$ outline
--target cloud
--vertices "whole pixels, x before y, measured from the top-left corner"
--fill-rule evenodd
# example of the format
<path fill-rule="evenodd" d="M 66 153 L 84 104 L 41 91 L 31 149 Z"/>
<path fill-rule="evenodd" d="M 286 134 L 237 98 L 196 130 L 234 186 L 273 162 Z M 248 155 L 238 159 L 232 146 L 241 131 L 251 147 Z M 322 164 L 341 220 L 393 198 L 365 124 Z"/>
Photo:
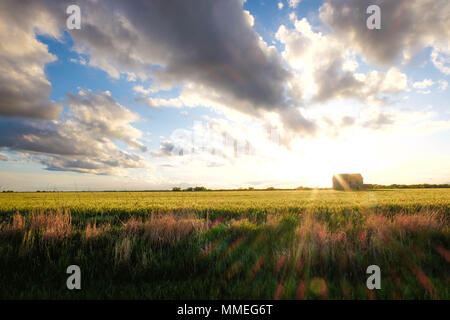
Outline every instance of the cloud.
<path fill-rule="evenodd" d="M 439 80 L 438 82 L 439 88 L 441 91 L 445 91 L 448 87 L 448 81 L 444 80 Z"/>
<path fill-rule="evenodd" d="M 282 10 L 284 6 L 283 2 L 279 1 L 281 2 L 278 2 L 278 9 L 281 10 Z"/>
<path fill-rule="evenodd" d="M 433 61 L 444 73 L 448 71 L 440 62 L 439 56 L 444 48 L 448 48 L 450 41 L 450 2 L 446 0 L 398 0 L 394 1 L 384 0 L 376 1 L 381 9 L 381 30 L 369 30 L 366 26 L 366 21 L 369 16 L 366 12 L 367 7 L 375 2 L 371 0 L 348 0 L 336 1 L 326 0 L 320 9 L 320 17 L 331 29 L 334 34 L 343 42 L 363 55 L 366 60 L 381 65 L 390 65 L 400 58 L 408 62 L 418 51 L 429 46 L 434 47 L 433 56 Z"/>
<path fill-rule="evenodd" d="M 139 75 L 156 77 L 159 81 L 173 83 L 185 80 L 195 81 L 242 100 L 267 107 L 284 104 L 283 85 L 289 74 L 282 66 L 282 62 L 275 49 L 267 46 L 252 28 L 253 18 L 247 11 L 242 10 L 243 0 L 220 0 L 214 1 L 202 0 L 194 1 L 190 0 L 170 1 L 156 0 L 158 1 L 135 1 L 128 3 L 121 1 L 113 1 L 109 7 L 100 2 L 88 5 L 87 15 L 81 29 L 70 32 L 76 43 L 77 50 L 89 52 L 91 64 L 104 69 L 114 78 L 123 72 L 135 72 Z M 148 67 L 158 65 L 163 67 L 155 70 Z"/>
<path fill-rule="evenodd" d="M 101 68 L 114 78 L 125 76 L 131 80 L 139 79 L 144 80 L 152 78 L 152 85 L 151 92 L 192 83 L 199 87 L 205 88 L 205 92 L 212 91 L 229 102 L 225 107 L 259 117 L 268 112 L 282 113 L 287 109 L 301 107 L 302 102 L 296 100 L 296 95 L 289 83 L 291 76 L 276 48 L 266 44 L 253 28 L 254 18 L 249 12 L 243 9 L 244 0 L 179 0 L 169 1 L 161 0 L 149 1 L 139 0 L 128 2 L 115 0 L 107 3 L 100 1 L 87 1 L 80 3 L 83 18 L 80 30 L 69 31 L 74 43 L 74 51 L 89 57 L 88 64 L 93 67 Z M 40 9 L 53 15 L 64 26 L 64 11 L 69 1 L 43 1 Z M 293 126 L 303 134 L 312 134 L 312 126 L 302 127 L 306 120 L 297 112 L 298 122 Z M 142 93 L 138 85 L 137 92 Z"/>
<path fill-rule="evenodd" d="M 286 130 L 290 130 L 296 135 L 312 135 L 316 132 L 317 128 L 313 121 L 305 118 L 302 114 L 300 109 L 292 106 L 286 106 L 282 108 L 274 106 L 272 110 L 268 109 L 262 110 L 255 110 L 253 104 L 248 102 L 242 101 L 231 96 L 223 94 L 221 92 L 208 87 L 191 82 L 184 85 L 180 94 L 178 97 L 169 99 L 148 97 L 139 97 L 136 100 L 152 108 L 165 107 L 172 107 L 176 108 L 187 107 L 195 107 L 208 106 L 222 113 L 232 116 L 229 109 L 238 111 L 254 118 L 264 118 L 264 112 L 271 112 L 276 114 L 282 125 L 284 125 Z M 240 108 L 233 108 L 237 106 Z"/>
<path fill-rule="evenodd" d="M 348 116 L 344 116 L 341 120 L 341 124 L 343 127 L 352 126 L 355 122 L 355 118 Z"/>
<path fill-rule="evenodd" d="M 289 7 L 294 8 L 296 8 L 301 1 L 302 0 L 288 0 L 289 6 Z"/>
<path fill-rule="evenodd" d="M 446 90 L 448 86 L 448 82 L 447 81 L 442 79 L 436 82 L 430 79 L 425 79 L 422 81 L 413 83 L 413 88 L 418 89 L 418 93 L 424 94 L 428 94 L 431 93 L 430 87 L 434 86 L 436 84 L 441 92 Z"/>
<path fill-rule="evenodd" d="M 139 120 L 139 116 L 117 103 L 108 91 L 95 94 L 88 90 L 81 89 L 77 95 L 68 94 L 68 103 L 70 107 L 72 119 L 76 122 L 80 130 L 84 130 L 97 136 L 124 141 L 130 147 L 144 152 L 147 151 L 146 147 L 136 139 L 141 138 L 141 132 L 130 124 Z"/>
<path fill-rule="evenodd" d="M 447 75 L 450 75 L 450 43 L 445 47 L 437 47 L 433 48 L 433 50 L 431 54 L 431 58 L 433 63 L 438 70 Z"/>
<path fill-rule="evenodd" d="M 436 83 L 430 79 L 424 79 L 423 81 L 419 82 L 415 82 L 413 83 L 413 87 L 416 89 L 425 89 L 429 87 L 434 85 Z"/>
<path fill-rule="evenodd" d="M 365 74 L 357 72 L 358 64 L 353 51 L 348 48 L 340 39 L 333 34 L 324 35 L 320 32 L 315 32 L 307 19 L 303 18 L 302 20 L 294 20 L 295 29 L 289 29 L 282 25 L 276 33 L 276 37 L 285 47 L 282 54 L 285 59 L 294 70 L 296 80 L 291 82 L 295 84 L 297 93 L 304 99 L 310 98 L 313 102 L 323 102 L 334 99 L 352 98 L 373 104 L 379 104 L 387 101 L 385 95 L 398 93 L 408 89 L 407 76 L 396 67 L 392 67 L 386 72 L 372 71 Z"/>
<path fill-rule="evenodd" d="M 375 130 L 381 129 L 385 127 L 386 126 L 391 125 L 395 122 L 394 121 L 390 115 L 384 113 L 380 113 L 374 118 L 364 122 L 362 125 L 363 127 Z"/>
<path fill-rule="evenodd" d="M 263 119 L 275 114 L 285 129 L 300 135 L 314 135 L 319 128 L 313 117 L 309 117 L 305 105 L 316 105 L 335 99 L 355 99 L 368 104 L 381 104 L 389 101 L 391 95 L 408 90 L 408 78 L 398 67 L 391 67 L 382 71 L 359 72 L 357 54 L 381 64 L 390 63 L 400 52 L 406 56 L 421 46 L 433 45 L 440 50 L 445 47 L 448 31 L 445 15 L 434 2 L 424 0 L 430 7 L 420 21 L 431 21 L 435 29 L 426 26 L 422 30 L 412 27 L 420 35 L 413 39 L 404 24 L 409 24 L 409 14 L 425 7 L 418 1 L 396 1 L 394 5 L 381 0 L 384 27 L 388 29 L 398 22 L 399 30 L 383 31 L 383 39 L 368 32 L 365 26 L 367 1 L 345 0 L 338 2 L 326 1 L 320 11 L 320 16 L 333 32 L 327 35 L 315 30 L 306 19 L 299 20 L 292 14 L 293 30 L 281 25 L 276 37 L 285 47 L 281 56 L 276 48 L 265 43 L 254 29 L 254 17 L 242 7 L 245 0 L 158 0 L 150 1 L 138 0 L 131 2 L 115 0 L 107 3 L 100 1 L 81 1 L 82 21 L 81 30 L 69 31 L 74 43 L 73 49 L 80 54 L 78 62 L 102 69 L 115 79 L 124 76 L 130 81 L 151 79 L 152 83 L 148 89 L 141 85 L 135 85 L 136 100 L 152 107 L 206 106 L 228 112 L 238 112 L 254 118 Z M 93 136 L 101 136 L 110 141 L 121 141 L 131 149 L 145 151 L 145 147 L 138 140 L 138 131 L 130 124 L 137 119 L 119 107 L 113 107 L 107 112 L 103 105 L 115 105 L 107 94 L 82 96 L 69 94 L 70 118 L 67 122 L 56 120 L 58 130 L 72 122 Z M 27 6 L 21 2 L 8 1 L 2 12 L 38 46 L 43 58 L 38 59 L 41 81 L 32 81 L 33 85 L 47 81 L 39 90 L 39 95 L 44 93 L 43 110 L 53 103 L 48 98 L 50 87 L 42 68 L 53 59 L 44 45 L 35 39 L 34 28 L 57 38 L 65 24 L 65 9 L 70 2 L 43 0 Z M 57 104 L 50 114 L 31 106 L 38 118 L 56 119 L 61 109 Z M 169 99 L 155 97 L 158 91 L 179 88 L 179 96 Z M 372 51 L 366 52 L 367 39 L 383 41 L 371 45 Z M 388 43 L 398 41 L 402 49 L 384 44 L 385 36 Z M 300 1 L 288 1 L 290 7 L 296 7 Z M 446 2 L 435 0 L 440 6 L 446 8 Z"/>
<path fill-rule="evenodd" d="M 0 153 L 0 161 L 8 161 L 9 159 L 10 158 L 6 155 L 2 153 Z"/>
<path fill-rule="evenodd" d="M 152 156 L 157 157 L 169 157 L 173 155 L 173 152 L 175 148 L 174 144 L 170 141 L 165 140 L 167 141 L 161 141 L 160 149 L 156 151 L 153 151 L 151 152 Z"/>
<path fill-rule="evenodd" d="M 9 117 L 28 117 L 46 119 L 56 119 L 62 109 L 60 105 L 52 101 L 49 97 L 51 89 L 51 84 L 46 78 L 44 70 L 45 65 L 56 60 L 56 57 L 48 52 L 47 46 L 36 40 L 34 26 L 39 25 L 37 32 L 42 32 L 57 37 L 58 33 L 51 17 L 44 12 L 32 15 L 33 4 L 30 4 L 31 9 L 22 1 L 11 3 L 11 1 L 1 1 L 0 6 L 0 116 Z M 10 6 L 14 7 L 18 10 L 13 13 Z"/>
<path fill-rule="evenodd" d="M 70 58 L 69 60 L 70 62 L 82 65 L 87 65 L 88 63 L 84 57 L 80 56 L 78 59 Z"/>
<path fill-rule="evenodd" d="M 145 151 L 146 149 L 137 139 L 141 136 L 141 132 L 130 125 L 130 122 L 137 120 L 137 116 L 117 103 L 108 92 L 100 92 L 95 94 L 88 90 L 81 90 L 77 95 L 69 95 L 67 102 L 69 109 L 65 119 L 51 120 L 27 119 L 0 119 L 0 147 L 4 147 L 11 151 L 17 151 L 29 154 L 32 159 L 45 165 L 47 170 L 73 171 L 78 172 L 100 174 L 120 174 L 125 168 L 144 168 L 146 164 L 142 156 L 119 149 L 114 141 L 123 142 L 131 148 Z"/>

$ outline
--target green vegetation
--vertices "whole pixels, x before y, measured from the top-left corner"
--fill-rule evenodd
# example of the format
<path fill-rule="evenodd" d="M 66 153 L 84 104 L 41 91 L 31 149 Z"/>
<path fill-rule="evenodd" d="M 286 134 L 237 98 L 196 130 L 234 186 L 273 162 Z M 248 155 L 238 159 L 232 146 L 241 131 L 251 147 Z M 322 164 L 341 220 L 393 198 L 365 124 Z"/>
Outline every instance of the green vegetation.
<path fill-rule="evenodd" d="M 433 188 L 431 189 L 440 188 L 450 188 L 450 184 L 425 184 L 405 185 L 394 184 L 390 185 L 376 185 L 371 186 L 375 189 L 414 189 Z"/>
<path fill-rule="evenodd" d="M 325 190 L 272 191 L 144 192 L 0 193 L 0 298 L 64 298 L 213 299 L 272 298 L 293 299 L 450 299 L 450 189 L 410 189 L 348 192 Z M 66 288 L 66 268 L 73 264 L 79 265 L 82 273 L 82 289 L 71 291 Z M 380 265 L 382 289 L 371 291 L 366 288 L 366 268 L 372 264 Z"/>

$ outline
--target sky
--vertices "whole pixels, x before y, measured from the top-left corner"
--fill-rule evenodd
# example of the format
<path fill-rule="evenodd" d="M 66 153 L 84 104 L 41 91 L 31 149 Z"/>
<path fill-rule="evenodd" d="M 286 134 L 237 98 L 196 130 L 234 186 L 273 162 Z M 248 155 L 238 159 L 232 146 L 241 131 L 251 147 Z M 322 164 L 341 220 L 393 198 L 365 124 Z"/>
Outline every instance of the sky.
<path fill-rule="evenodd" d="M 0 190 L 30 191 L 41 190 L 63 191 L 98 190 L 158 190 L 201 185 L 210 188 L 262 188 L 329 187 L 334 173 L 362 173 L 365 183 L 380 184 L 450 183 L 450 2 L 446 0 L 209 0 L 64 1 L 44 0 L 27 1 L 1 0 L 0 5 Z M 374 12 L 366 12 L 371 4 L 380 7 L 380 28 L 369 28 L 367 22 Z M 80 29 L 69 28 L 74 16 L 67 8 L 74 3 L 80 8 Z"/>

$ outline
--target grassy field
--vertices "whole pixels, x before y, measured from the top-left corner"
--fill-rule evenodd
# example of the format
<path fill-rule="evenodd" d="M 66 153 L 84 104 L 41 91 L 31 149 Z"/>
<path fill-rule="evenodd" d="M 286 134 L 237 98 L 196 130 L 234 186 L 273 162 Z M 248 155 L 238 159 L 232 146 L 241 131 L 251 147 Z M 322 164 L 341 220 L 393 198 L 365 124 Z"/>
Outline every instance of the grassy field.
<path fill-rule="evenodd" d="M 450 299 L 450 189 L 409 189 L 344 192 L 327 190 L 295 191 L 128 192 L 24 193 L 0 193 L 0 299 L 23 298 L 82 299 L 86 298 L 163 299 L 399 299 Z M 66 289 L 66 267 L 73 264 L 81 266 L 82 290 Z M 368 290 L 366 286 L 366 267 L 376 264 L 381 268 L 381 290 Z"/>

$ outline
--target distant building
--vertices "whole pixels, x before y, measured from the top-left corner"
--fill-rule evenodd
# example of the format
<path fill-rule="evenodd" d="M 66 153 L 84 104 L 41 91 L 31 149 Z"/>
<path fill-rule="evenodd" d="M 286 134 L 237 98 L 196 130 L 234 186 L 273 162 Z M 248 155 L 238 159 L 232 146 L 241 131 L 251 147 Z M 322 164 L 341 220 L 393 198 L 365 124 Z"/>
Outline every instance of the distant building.
<path fill-rule="evenodd" d="M 347 191 L 354 190 L 360 190 L 367 189 L 368 186 L 363 184 L 363 178 L 361 174 L 357 173 L 355 174 L 338 174 L 334 175 L 332 179 L 333 185 L 333 189 L 338 190 L 343 190 Z"/>

